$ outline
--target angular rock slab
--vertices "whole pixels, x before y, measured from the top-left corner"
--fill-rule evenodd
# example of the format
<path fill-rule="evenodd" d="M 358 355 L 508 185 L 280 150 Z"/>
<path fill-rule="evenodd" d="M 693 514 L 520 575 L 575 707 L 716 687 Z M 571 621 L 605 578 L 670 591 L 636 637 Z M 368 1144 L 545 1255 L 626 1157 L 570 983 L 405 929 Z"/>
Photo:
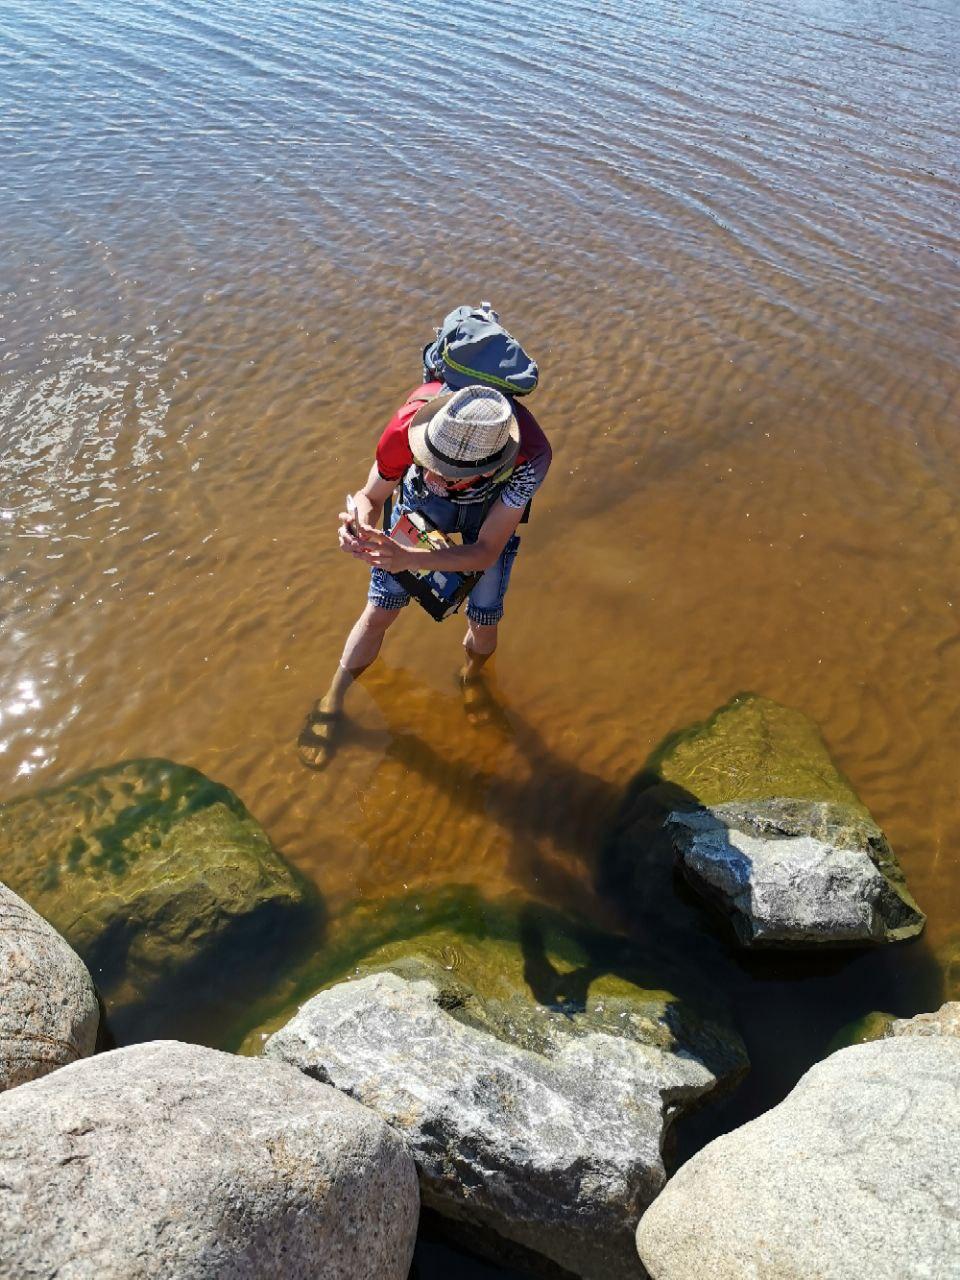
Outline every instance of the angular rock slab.
<path fill-rule="evenodd" d="M 175 1006 L 185 992 L 193 999 L 205 992 L 210 974 L 197 972 L 209 959 L 226 970 L 253 947 L 264 959 L 305 912 L 305 884 L 275 852 L 268 838 L 233 792 L 193 769 L 155 758 L 94 771 L 63 785 L 0 805 L 0 876 L 61 933 L 89 967 L 109 1010 L 112 1029 L 122 1038 L 142 1036 L 142 1028 L 118 1026 L 116 1010 L 153 1000 Z"/>
<path fill-rule="evenodd" d="M 689 884 L 726 913 L 742 946 L 881 943 L 907 939 L 921 933 L 926 919 L 910 895 L 892 851 L 876 824 L 850 807 L 809 800 L 770 800 L 732 803 L 670 814 L 667 821 L 678 862 Z"/>
<path fill-rule="evenodd" d="M 764 1115 L 709 1144 L 680 1169 L 641 1220 L 637 1235 L 639 1255 L 653 1280 L 864 1280 L 945 1279 L 960 1274 L 960 1041 L 953 1038 L 912 1036 L 854 1046 L 838 1052 L 810 1070 L 783 1103 Z"/>
<path fill-rule="evenodd" d="M 100 1017 L 98 1000 L 91 977 L 79 957 L 50 925 L 10 889 L 0 883 L 0 1092 L 26 1082 L 94 1053 Z"/>
<path fill-rule="evenodd" d="M 286 1280 L 370 1280 L 407 1280 L 417 1227 L 419 1203 L 415 1166 L 399 1138 L 373 1113 L 278 1063 L 247 1059 L 177 1042 L 155 1042 L 103 1054 L 0 1096 L 0 1275 L 25 1278 L 57 1275 L 66 1280 L 256 1280 L 282 1276 Z"/>
<path fill-rule="evenodd" d="M 379 972 L 330 988 L 311 999 L 287 1025 L 268 1040 L 264 1052 L 334 1086 L 379 1112 L 406 1140 L 418 1164 L 424 1205 L 486 1237 L 485 1251 L 496 1257 L 498 1239 L 552 1261 L 566 1272 L 598 1280 L 638 1276 L 633 1232 L 638 1215 L 665 1183 L 661 1146 L 669 1117 L 713 1089 L 717 1077 L 693 1054 L 627 1038 L 627 1011 L 611 1011 L 625 1031 L 582 1028 L 558 1011 L 540 1008 L 536 1051 L 508 1041 L 509 1027 L 491 1035 L 489 1013 L 460 983 L 405 978 L 394 972 Z"/>
<path fill-rule="evenodd" d="M 678 865 L 692 887 L 728 917 L 742 946 L 850 945 L 903 940 L 921 932 L 926 920 L 907 890 L 903 873 L 886 839 L 832 759 L 816 727 L 803 713 L 756 695 L 742 693 L 704 722 L 670 737 L 647 763 L 646 776 L 659 780 L 667 809 L 664 822 Z"/>

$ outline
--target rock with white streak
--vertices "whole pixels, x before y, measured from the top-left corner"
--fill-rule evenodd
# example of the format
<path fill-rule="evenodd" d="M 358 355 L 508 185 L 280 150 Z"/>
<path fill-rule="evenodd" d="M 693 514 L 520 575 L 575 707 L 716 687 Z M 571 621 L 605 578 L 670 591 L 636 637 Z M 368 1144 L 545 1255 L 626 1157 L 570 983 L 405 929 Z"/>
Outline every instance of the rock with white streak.
<path fill-rule="evenodd" d="M 842 1049 L 811 1069 L 784 1102 L 757 1119 L 709 1144 L 680 1169 L 644 1216 L 637 1232 L 638 1251 L 653 1280 L 893 1280 L 943 1280 L 960 1275 L 960 1040 L 952 1036 L 910 1034 Z"/>
<path fill-rule="evenodd" d="M 903 873 L 885 837 L 834 762 L 816 726 L 804 713 L 755 694 L 740 694 L 705 720 L 669 737 L 650 757 L 641 776 L 644 820 L 635 833 L 621 831 L 615 854 L 621 879 L 633 858 L 637 888 L 642 890 L 664 841 L 695 892 L 727 916 L 742 946 L 859 945 L 903 940 L 921 933 L 926 919 L 907 890 Z"/>
<path fill-rule="evenodd" d="M 418 1221 L 419 1201 L 415 1167 L 399 1138 L 375 1114 L 279 1063 L 240 1058 L 201 1047 L 167 1041 L 133 1046 L 77 1063 L 0 1096 L 0 1276 L 28 1280 L 57 1276 L 65 1280 L 306 1280 L 407 1280 Z"/>
<path fill-rule="evenodd" d="M 680 867 L 690 884 L 727 914 L 741 944 L 747 946 L 883 943 L 911 938 L 922 931 L 925 919 L 910 895 L 889 845 L 873 822 L 850 807 L 810 800 L 771 799 L 748 802 L 736 802 L 672 813 L 666 821 Z"/>
<path fill-rule="evenodd" d="M 37 1078 L 94 1052 L 99 1024 L 99 1005 L 92 980 L 81 960 L 60 935 L 20 897 L 0 883 L 0 1092 Z"/>
<path fill-rule="evenodd" d="M 670 1118 L 714 1089 L 719 1077 L 683 1038 L 673 1004 L 665 1006 L 678 1040 L 653 1018 L 648 1027 L 628 1001 L 611 1000 L 581 1021 L 555 1008 L 480 1000 L 461 980 L 421 966 L 422 978 L 381 971 L 333 987 L 312 998 L 266 1045 L 265 1054 L 296 1066 L 379 1112 L 406 1140 L 419 1168 L 423 1204 L 451 1221 L 490 1257 L 534 1259 L 560 1272 L 601 1280 L 641 1276 L 632 1237 L 636 1219 L 665 1183 L 661 1145 Z M 730 1042 L 726 1070 L 742 1074 L 746 1057 Z"/>

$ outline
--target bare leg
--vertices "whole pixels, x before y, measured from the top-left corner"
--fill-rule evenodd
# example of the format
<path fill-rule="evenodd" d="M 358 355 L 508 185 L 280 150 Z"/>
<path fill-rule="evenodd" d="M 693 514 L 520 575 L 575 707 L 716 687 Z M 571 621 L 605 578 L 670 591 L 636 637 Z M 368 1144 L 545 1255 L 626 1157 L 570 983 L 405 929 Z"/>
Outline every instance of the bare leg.
<path fill-rule="evenodd" d="M 342 718 L 344 700 L 349 689 L 378 656 L 387 630 L 397 620 L 400 610 L 387 610 L 369 602 L 349 634 L 337 669 L 326 693 L 313 707 L 298 741 L 298 751 L 302 763 L 316 769 L 324 768 L 334 752 L 336 725 Z"/>
<path fill-rule="evenodd" d="M 481 669 L 494 652 L 497 646 L 498 624 L 484 625 L 470 621 L 463 643 L 466 657 L 466 664 L 461 674 L 463 681 L 467 682 L 479 676 Z"/>
<path fill-rule="evenodd" d="M 491 696 L 482 673 L 485 665 L 494 653 L 497 643 L 497 624 L 483 625 L 470 621 L 464 641 L 465 664 L 460 674 L 460 679 L 465 712 L 471 723 L 475 725 L 486 723 L 490 718 L 490 704 Z"/>

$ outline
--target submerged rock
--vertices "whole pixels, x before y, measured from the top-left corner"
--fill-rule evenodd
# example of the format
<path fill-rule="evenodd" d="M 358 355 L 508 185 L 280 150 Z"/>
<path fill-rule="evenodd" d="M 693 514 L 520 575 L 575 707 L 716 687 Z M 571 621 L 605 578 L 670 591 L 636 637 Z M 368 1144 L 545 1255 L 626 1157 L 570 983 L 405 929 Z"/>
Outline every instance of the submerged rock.
<path fill-rule="evenodd" d="M 694 890 L 726 914 L 743 946 L 876 943 L 902 940 L 920 934 L 926 920 L 907 890 L 904 876 L 886 839 L 835 766 L 815 726 L 800 713 L 763 698 L 744 694 L 716 713 L 708 722 L 670 740 L 655 758 L 655 772 L 670 789 L 664 823 L 680 869 Z"/>
<path fill-rule="evenodd" d="M 0 1092 L 26 1082 L 94 1053 L 100 1017 L 97 996 L 90 975 L 78 956 L 50 925 L 10 889 L 0 883 Z"/>
<path fill-rule="evenodd" d="M 571 954 L 568 944 L 521 911 L 515 935 L 480 938 L 444 927 L 386 945 L 363 960 L 354 979 L 317 994 L 266 1046 L 265 1052 L 333 1085 L 377 1110 L 405 1137 L 419 1165 L 423 1203 L 468 1234 L 472 1247 L 500 1261 L 529 1264 L 535 1259 L 588 1278 L 637 1276 L 633 1233 L 637 1218 L 665 1181 L 661 1150 L 667 1126 L 677 1113 L 701 1100 L 720 1083 L 730 1087 L 746 1071 L 746 1055 L 736 1034 L 693 1013 L 666 991 L 649 991 Z"/>
<path fill-rule="evenodd" d="M 176 1042 L 155 1042 L 104 1054 L 7 1093 L 0 1100 L 0 1274 L 13 1277 L 57 1275 L 115 1280 L 155 1277 L 165 1280 L 221 1280 L 225 1277 L 322 1277 L 326 1280 L 406 1280 L 418 1222 L 419 1201 L 415 1168 L 400 1139 L 373 1113 L 279 1063 L 246 1059 Z"/>
<path fill-rule="evenodd" d="M 273 849 L 266 835 L 231 790 L 184 766 L 157 759 L 137 761 L 89 773 L 64 785 L 0 805 L 0 874 L 71 943 L 90 969 L 108 1008 L 112 1030 L 121 1039 L 135 1038 L 144 1024 L 155 1028 L 157 1020 L 176 1027 L 185 996 L 197 1007 L 213 1004 L 245 955 L 264 970 L 294 935 L 294 926 L 306 918 L 308 893 L 303 882 Z"/>
<path fill-rule="evenodd" d="M 642 1219 L 637 1235 L 639 1254 L 653 1280 L 744 1280 L 849 1280 L 955 1276 L 960 1268 L 960 1040 L 912 1035 L 846 1048 L 810 1069 L 786 1100 L 759 1118 L 709 1144 L 680 1169 Z"/>

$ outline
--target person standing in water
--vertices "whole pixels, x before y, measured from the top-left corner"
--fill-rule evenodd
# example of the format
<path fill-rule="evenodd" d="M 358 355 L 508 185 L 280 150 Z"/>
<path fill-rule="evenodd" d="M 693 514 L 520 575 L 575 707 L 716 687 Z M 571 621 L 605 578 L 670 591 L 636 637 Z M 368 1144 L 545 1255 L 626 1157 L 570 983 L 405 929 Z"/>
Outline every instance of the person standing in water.
<path fill-rule="evenodd" d="M 531 500 L 547 474 L 551 459 L 550 444 L 529 409 L 483 381 L 458 361 L 457 377 L 468 384 L 453 390 L 442 368 L 409 395 L 382 432 L 366 482 L 339 515 L 339 549 L 371 566 L 367 604 L 348 636 L 329 690 L 312 708 L 297 742 L 300 760 L 310 768 L 323 769 L 333 752 L 348 690 L 377 658 L 385 636 L 411 597 L 394 575 L 406 571 L 433 571 L 482 574 L 469 594 L 466 611 L 465 664 L 460 676 L 466 689 L 479 680 L 481 669 L 495 651 L 512 567 L 520 542 L 517 529 Z M 377 528 L 385 505 L 399 485 L 401 496 L 393 508 L 391 530 L 406 512 L 420 512 L 440 531 L 459 534 L 463 543 L 441 548 L 401 546 Z"/>

